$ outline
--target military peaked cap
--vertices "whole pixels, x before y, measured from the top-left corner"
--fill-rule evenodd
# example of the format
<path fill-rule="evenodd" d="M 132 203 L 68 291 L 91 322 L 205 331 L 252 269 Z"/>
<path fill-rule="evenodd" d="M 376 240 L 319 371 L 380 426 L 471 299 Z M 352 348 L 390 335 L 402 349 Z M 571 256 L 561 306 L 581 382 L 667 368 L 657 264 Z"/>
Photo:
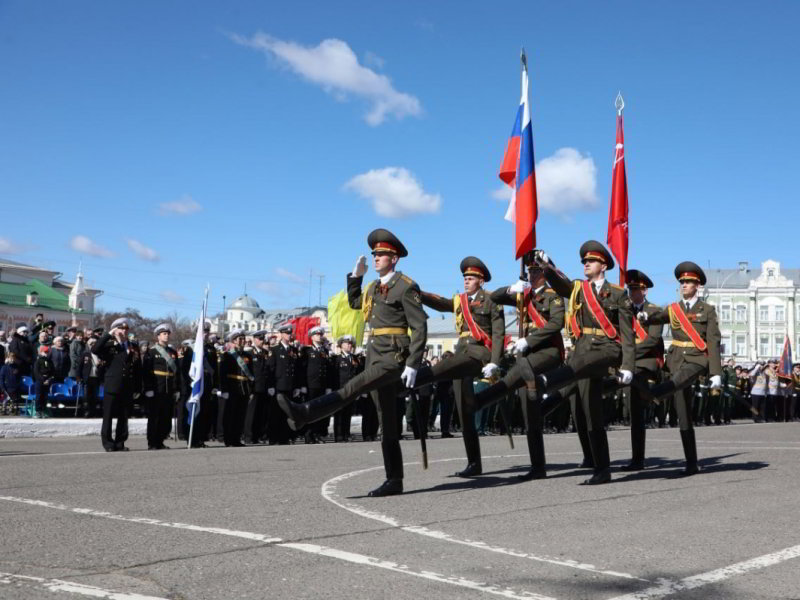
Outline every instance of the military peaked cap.
<path fill-rule="evenodd" d="M 581 262 L 584 262 L 588 260 L 597 260 L 606 264 L 608 269 L 613 269 L 615 265 L 614 261 L 611 255 L 602 243 L 594 240 L 589 240 L 580 247 L 580 252 Z"/>
<path fill-rule="evenodd" d="M 651 288 L 655 286 L 652 281 L 644 272 L 634 269 L 630 269 L 626 271 L 626 280 L 628 288 Z"/>
<path fill-rule="evenodd" d="M 231 331 L 226 337 L 226 341 L 231 342 L 240 337 L 244 337 L 245 333 L 242 329 L 238 329 Z"/>
<path fill-rule="evenodd" d="M 315 335 L 317 334 L 324 335 L 324 328 L 320 326 L 316 326 L 312 328 L 308 331 L 309 336 Z"/>
<path fill-rule="evenodd" d="M 701 285 L 705 285 L 707 280 L 704 272 L 700 266 L 691 261 L 684 261 L 677 265 L 674 271 L 676 279 L 680 281 L 686 279 L 695 281 Z"/>
<path fill-rule="evenodd" d="M 483 262 L 479 258 L 472 256 L 468 256 L 461 261 L 460 265 L 460 269 L 463 275 L 466 276 L 470 275 L 482 278 L 485 282 L 489 282 L 491 279 L 491 275 L 489 270 Z"/>
<path fill-rule="evenodd" d="M 401 241 L 392 233 L 385 229 L 380 228 L 372 231 L 368 236 L 368 244 L 373 253 L 388 253 L 397 255 L 399 257 L 405 257 L 409 254 Z"/>
<path fill-rule="evenodd" d="M 279 333 L 286 333 L 291 334 L 293 331 L 293 326 L 290 324 L 286 324 L 281 326 L 278 328 Z"/>
<path fill-rule="evenodd" d="M 355 340 L 353 336 L 348 334 L 349 335 L 344 335 L 340 337 L 337 341 L 337 346 L 341 346 L 342 343 L 346 342 L 350 342 L 351 344 L 355 344 Z"/>
<path fill-rule="evenodd" d="M 158 335 L 162 332 L 166 332 L 164 331 L 171 333 L 171 329 L 169 325 L 165 323 L 161 323 L 155 329 L 153 334 Z"/>

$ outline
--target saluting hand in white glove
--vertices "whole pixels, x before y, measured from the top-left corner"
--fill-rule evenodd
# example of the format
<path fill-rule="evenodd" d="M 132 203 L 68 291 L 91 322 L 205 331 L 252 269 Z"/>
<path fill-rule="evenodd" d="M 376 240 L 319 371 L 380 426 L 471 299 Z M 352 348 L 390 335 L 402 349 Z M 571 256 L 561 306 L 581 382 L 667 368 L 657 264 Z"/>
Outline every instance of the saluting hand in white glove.
<path fill-rule="evenodd" d="M 352 277 L 362 277 L 366 273 L 368 268 L 366 262 L 366 258 L 364 255 L 360 255 L 356 263 L 352 272 Z"/>

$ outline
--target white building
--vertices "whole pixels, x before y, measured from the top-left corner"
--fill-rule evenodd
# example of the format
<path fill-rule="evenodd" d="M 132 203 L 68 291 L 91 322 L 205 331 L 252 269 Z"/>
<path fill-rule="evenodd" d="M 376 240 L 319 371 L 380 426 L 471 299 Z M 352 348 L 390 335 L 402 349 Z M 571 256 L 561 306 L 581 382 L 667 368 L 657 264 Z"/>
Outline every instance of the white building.
<path fill-rule="evenodd" d="M 212 331 L 223 336 L 234 329 L 241 329 L 248 332 L 263 330 L 276 333 L 278 326 L 295 317 L 308 316 L 319 318 L 321 325 L 329 335 L 330 329 L 327 318 L 327 308 L 320 306 L 309 308 L 305 307 L 290 309 L 262 309 L 256 300 L 245 293 L 233 301 L 225 310 L 224 318 L 211 319 Z"/>
<path fill-rule="evenodd" d="M 782 269 L 779 261 L 767 260 L 761 264 L 761 271 L 751 270 L 748 263 L 742 261 L 737 269 L 715 269 L 706 271 L 707 283 L 701 292 L 708 302 L 716 306 L 722 335 L 722 353 L 724 357 L 733 357 L 740 361 L 751 361 L 779 358 L 782 352 L 785 336 L 789 336 L 796 357 L 800 343 L 800 269 Z"/>

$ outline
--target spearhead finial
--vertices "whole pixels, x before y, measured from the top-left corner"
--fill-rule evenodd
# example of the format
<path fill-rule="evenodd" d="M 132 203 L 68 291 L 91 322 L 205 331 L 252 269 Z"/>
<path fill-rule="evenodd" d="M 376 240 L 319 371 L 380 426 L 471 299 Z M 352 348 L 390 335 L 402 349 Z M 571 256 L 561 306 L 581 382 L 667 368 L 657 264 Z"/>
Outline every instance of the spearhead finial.
<path fill-rule="evenodd" d="M 617 110 L 619 116 L 621 116 L 623 110 L 625 105 L 621 92 L 618 92 L 618 94 L 615 100 L 615 106 Z"/>
<path fill-rule="evenodd" d="M 521 53 L 520 58 L 524 69 L 527 71 L 528 67 L 527 63 L 527 59 L 524 47 L 521 48 Z"/>

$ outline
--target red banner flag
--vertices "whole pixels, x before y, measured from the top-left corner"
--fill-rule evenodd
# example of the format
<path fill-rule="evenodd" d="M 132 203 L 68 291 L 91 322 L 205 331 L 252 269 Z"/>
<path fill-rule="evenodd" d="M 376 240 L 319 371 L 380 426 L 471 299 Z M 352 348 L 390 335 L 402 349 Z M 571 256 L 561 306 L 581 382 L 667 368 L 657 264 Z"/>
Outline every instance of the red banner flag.
<path fill-rule="evenodd" d="M 620 110 L 617 120 L 615 155 L 613 168 L 611 198 L 609 212 L 607 242 L 610 250 L 616 258 L 620 273 L 620 285 L 624 286 L 627 267 L 629 223 L 628 218 L 628 199 L 624 155 L 623 117 Z"/>
<path fill-rule="evenodd" d="M 304 345 L 311 345 L 311 340 L 308 333 L 310 329 L 319 325 L 321 320 L 317 317 L 303 316 L 305 317 L 296 317 L 289 320 L 288 322 L 294 326 L 294 338 Z"/>

